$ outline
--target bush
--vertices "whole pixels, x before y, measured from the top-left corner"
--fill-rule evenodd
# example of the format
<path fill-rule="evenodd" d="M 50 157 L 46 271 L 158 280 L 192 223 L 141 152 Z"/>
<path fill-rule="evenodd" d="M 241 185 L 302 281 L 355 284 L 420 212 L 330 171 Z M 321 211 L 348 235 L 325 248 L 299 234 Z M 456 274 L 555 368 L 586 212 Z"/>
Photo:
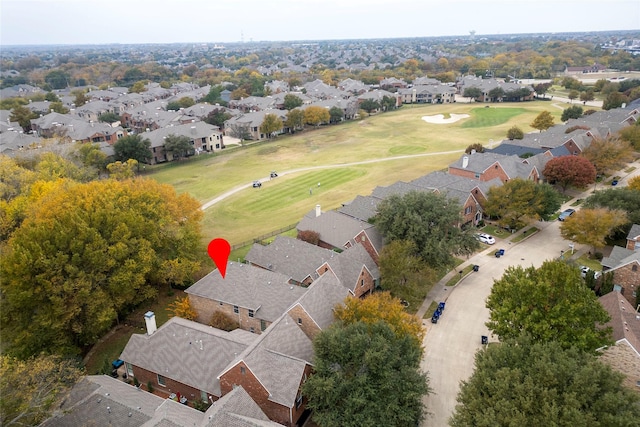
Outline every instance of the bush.
<path fill-rule="evenodd" d="M 314 245 L 318 245 L 319 241 L 319 233 L 316 232 L 311 230 L 301 230 L 303 231 L 299 231 L 297 237 L 298 239 Z"/>
<path fill-rule="evenodd" d="M 595 253 L 594 257 L 599 261 L 601 261 L 603 258 L 603 253 L 601 252 L 595 252 Z"/>
<path fill-rule="evenodd" d="M 209 325 L 216 328 L 227 331 L 231 331 L 239 328 L 239 323 L 228 315 L 220 311 L 216 311 L 212 316 Z"/>
<path fill-rule="evenodd" d="M 197 399 L 193 401 L 193 408 L 202 412 L 206 412 L 206 411 L 212 404 L 211 402 L 203 401 Z"/>
<path fill-rule="evenodd" d="M 150 380 L 149 382 L 148 380 L 147 385 L 147 390 L 149 393 L 153 393 L 154 389 L 153 385 Z"/>
<path fill-rule="evenodd" d="M 520 140 L 524 138 L 524 132 L 519 127 L 515 126 L 512 126 L 507 132 L 507 138 L 510 140 L 518 139 Z"/>

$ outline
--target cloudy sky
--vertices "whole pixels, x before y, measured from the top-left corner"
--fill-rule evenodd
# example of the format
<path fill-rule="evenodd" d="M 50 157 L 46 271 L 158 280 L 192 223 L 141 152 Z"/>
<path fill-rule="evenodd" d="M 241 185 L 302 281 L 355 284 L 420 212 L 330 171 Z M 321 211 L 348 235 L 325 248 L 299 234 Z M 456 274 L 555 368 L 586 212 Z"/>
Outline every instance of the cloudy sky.
<path fill-rule="evenodd" d="M 477 35 L 492 34 L 626 30 L 640 30 L 640 0 L 352 0 L 65 0 L 0 0 L 0 44 L 5 45 L 208 42 L 215 43 L 246 41 L 357 39 L 466 35 L 474 29 Z"/>

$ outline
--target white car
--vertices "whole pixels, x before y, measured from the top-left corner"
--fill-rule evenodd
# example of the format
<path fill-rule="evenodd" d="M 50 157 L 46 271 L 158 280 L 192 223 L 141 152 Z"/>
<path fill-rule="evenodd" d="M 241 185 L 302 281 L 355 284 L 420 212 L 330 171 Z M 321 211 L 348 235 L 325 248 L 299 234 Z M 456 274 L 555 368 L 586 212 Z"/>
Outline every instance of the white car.
<path fill-rule="evenodd" d="M 486 244 L 491 245 L 495 244 L 495 238 L 492 236 L 488 234 L 484 233 L 480 233 L 476 235 L 476 238 L 481 242 Z"/>
<path fill-rule="evenodd" d="M 585 266 L 580 266 L 582 279 L 583 278 L 586 278 L 587 274 L 591 271 L 592 271 L 589 267 Z M 597 279 L 600 277 L 601 273 L 600 271 L 594 271 L 594 278 Z"/>

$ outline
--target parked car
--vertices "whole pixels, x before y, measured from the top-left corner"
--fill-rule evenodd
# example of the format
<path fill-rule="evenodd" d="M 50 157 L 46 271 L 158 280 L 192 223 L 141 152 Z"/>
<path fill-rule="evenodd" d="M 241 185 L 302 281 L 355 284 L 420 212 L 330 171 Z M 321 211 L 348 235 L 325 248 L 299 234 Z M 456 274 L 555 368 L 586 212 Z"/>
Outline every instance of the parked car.
<path fill-rule="evenodd" d="M 560 221 L 564 221 L 569 217 L 575 213 L 575 210 L 570 208 L 565 210 L 559 215 L 558 220 Z"/>
<path fill-rule="evenodd" d="M 612 186 L 616 186 L 617 185 L 619 181 L 617 179 L 613 179 L 615 180 L 612 180 L 611 184 Z"/>
<path fill-rule="evenodd" d="M 488 234 L 484 233 L 478 233 L 480 234 L 476 234 L 476 238 L 481 242 L 486 244 L 491 245 L 495 244 L 495 238 L 492 236 Z"/>
<path fill-rule="evenodd" d="M 254 181 L 252 185 L 254 189 L 255 188 L 260 188 L 262 184 L 261 183 L 260 181 Z"/>
<path fill-rule="evenodd" d="M 597 279 L 601 276 L 601 272 L 599 271 L 594 271 L 589 268 L 590 267 L 584 266 L 580 266 L 582 279 L 583 278 L 586 278 L 589 273 L 589 272 L 593 271 L 594 277 L 596 279 Z"/>

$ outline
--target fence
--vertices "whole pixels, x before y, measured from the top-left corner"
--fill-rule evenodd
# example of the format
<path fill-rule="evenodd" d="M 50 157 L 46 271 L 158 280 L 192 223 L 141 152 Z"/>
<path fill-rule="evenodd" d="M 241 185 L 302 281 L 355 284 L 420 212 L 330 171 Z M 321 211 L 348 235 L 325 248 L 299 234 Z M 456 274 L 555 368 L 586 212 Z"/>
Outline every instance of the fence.
<path fill-rule="evenodd" d="M 268 238 L 278 235 L 295 228 L 297 224 L 292 224 L 266 234 L 262 235 L 251 240 L 245 241 L 231 246 L 231 249 L 234 250 L 244 247 L 251 244 L 256 243 L 265 244 L 263 241 Z"/>

